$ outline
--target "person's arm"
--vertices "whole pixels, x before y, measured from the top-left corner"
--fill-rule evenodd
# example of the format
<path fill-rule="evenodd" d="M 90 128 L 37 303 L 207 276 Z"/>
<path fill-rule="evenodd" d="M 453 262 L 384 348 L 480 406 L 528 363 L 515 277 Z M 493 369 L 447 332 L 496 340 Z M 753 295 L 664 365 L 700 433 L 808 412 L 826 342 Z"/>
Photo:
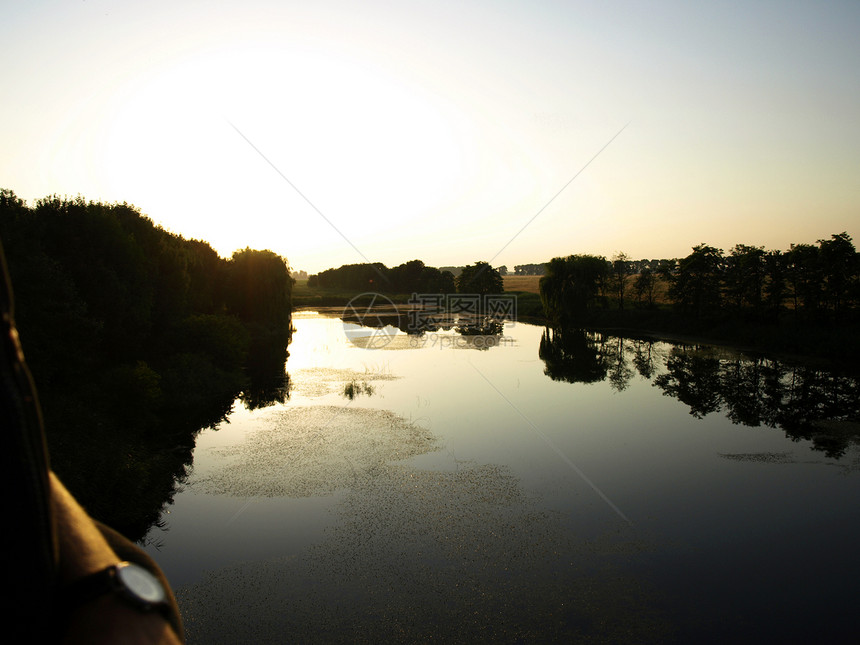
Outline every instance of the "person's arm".
<path fill-rule="evenodd" d="M 157 612 L 142 612 L 132 607 L 113 594 L 106 594 L 96 599 L 74 608 L 69 615 L 63 642 L 71 644 L 82 643 L 97 645 L 104 643 L 138 645 L 181 645 L 179 640 L 164 617 Z M 91 519 L 55 475 L 52 471 L 50 477 L 52 505 L 56 521 L 59 546 L 59 582 L 62 587 L 117 563 L 121 560 L 108 544 Z"/>

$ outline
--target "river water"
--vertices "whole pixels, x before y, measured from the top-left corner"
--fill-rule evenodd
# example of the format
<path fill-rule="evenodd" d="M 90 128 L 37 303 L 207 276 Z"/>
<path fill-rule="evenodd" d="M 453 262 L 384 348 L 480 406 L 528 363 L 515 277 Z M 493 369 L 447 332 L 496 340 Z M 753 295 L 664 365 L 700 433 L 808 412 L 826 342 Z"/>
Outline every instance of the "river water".
<path fill-rule="evenodd" d="M 375 642 L 727 642 L 846 642 L 855 635 L 860 567 L 860 443 L 857 380 L 823 370 L 715 348 L 626 339 L 573 331 L 561 333 L 523 323 L 507 324 L 500 335 L 468 337 L 451 330 L 415 337 L 388 327 L 385 334 L 324 312 L 297 312 L 288 363 L 291 391 L 286 403 L 248 411 L 237 402 L 227 422 L 198 435 L 193 470 L 163 520 L 148 536 L 146 549 L 160 563 L 177 592 L 190 643 Z"/>

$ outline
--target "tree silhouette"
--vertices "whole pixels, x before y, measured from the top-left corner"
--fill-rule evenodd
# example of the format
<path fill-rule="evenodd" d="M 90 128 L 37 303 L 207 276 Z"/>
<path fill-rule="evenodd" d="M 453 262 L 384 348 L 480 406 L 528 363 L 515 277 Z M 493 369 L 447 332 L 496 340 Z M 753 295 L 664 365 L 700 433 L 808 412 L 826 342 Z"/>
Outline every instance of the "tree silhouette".
<path fill-rule="evenodd" d="M 654 304 L 654 295 L 656 284 L 656 277 L 653 271 L 649 268 L 645 266 L 640 272 L 636 278 L 633 285 L 633 289 L 637 299 L 637 304 L 641 306 L 643 302 L 643 297 L 648 308 L 653 308 Z"/>
<path fill-rule="evenodd" d="M 393 294 L 426 293 L 446 294 L 455 292 L 454 276 L 451 272 L 424 265 L 423 261 L 415 259 L 389 269 L 383 263 L 368 263 L 344 265 L 309 276 L 307 285 L 312 288 L 341 289 L 357 293 L 370 292 Z"/>
<path fill-rule="evenodd" d="M 819 253 L 819 249 L 812 244 L 793 244 L 785 257 L 788 281 L 791 288 L 791 292 L 795 314 L 797 315 L 801 308 L 808 314 L 818 311 L 822 295 L 821 290 L 822 280 Z"/>
<path fill-rule="evenodd" d="M 291 318 L 291 292 L 293 281 L 289 274 L 289 268 L 283 258 L 269 250 L 260 251 L 247 248 L 234 253 L 228 267 L 226 286 L 226 302 L 228 310 L 245 322 L 256 324 L 279 330 L 288 329 Z"/>
<path fill-rule="evenodd" d="M 88 202 L 82 198 L 45 197 L 29 207 L 9 190 L 0 190 L 0 227 L 18 305 L 18 325 L 40 397 L 53 464 L 71 490 L 95 517 L 138 539 L 157 518 L 190 457 L 195 432 L 222 419 L 243 389 L 252 397 L 250 380 L 251 352 L 264 345 L 283 377 L 290 327 L 290 285 L 285 262 L 272 253 L 246 250 L 225 261 L 207 243 L 166 232 L 132 205 Z"/>
<path fill-rule="evenodd" d="M 764 289 L 765 299 L 769 312 L 774 316 L 778 316 L 787 294 L 786 281 L 786 266 L 784 253 L 783 255 L 781 251 L 776 250 L 765 253 L 765 270 L 766 280 Z"/>
<path fill-rule="evenodd" d="M 572 323 L 592 306 L 604 287 L 607 274 L 607 262 L 603 256 L 573 255 L 565 258 L 554 258 L 547 264 L 546 274 L 540 279 L 540 295 L 546 315 L 554 324 L 566 326 Z"/>
<path fill-rule="evenodd" d="M 858 255 L 853 244 L 852 238 L 845 232 L 831 236 L 830 240 L 818 240 L 821 275 L 823 279 L 823 294 L 829 308 L 837 318 L 846 308 L 850 307 L 852 294 L 856 291 L 858 279 Z"/>
<path fill-rule="evenodd" d="M 488 262 L 479 261 L 472 265 L 466 266 L 455 280 L 458 293 L 467 294 L 485 295 L 490 294 L 500 294 L 504 292 L 504 285 L 503 280 L 498 271 L 490 266 Z"/>
<path fill-rule="evenodd" d="M 628 279 L 630 272 L 630 258 L 624 252 L 619 252 L 612 258 L 611 267 L 611 278 L 610 283 L 618 302 L 618 308 L 624 310 L 624 301 Z"/>
<path fill-rule="evenodd" d="M 760 311 L 763 298 L 765 271 L 765 252 L 763 247 L 750 246 L 743 244 L 738 244 L 731 251 L 725 265 L 724 278 L 727 300 L 737 310 L 748 309 L 755 313 Z"/>
<path fill-rule="evenodd" d="M 692 253 L 679 261 L 677 270 L 671 277 L 670 295 L 682 311 L 698 318 L 718 310 L 721 303 L 721 287 L 723 256 L 721 249 L 701 244 L 693 248 Z"/>

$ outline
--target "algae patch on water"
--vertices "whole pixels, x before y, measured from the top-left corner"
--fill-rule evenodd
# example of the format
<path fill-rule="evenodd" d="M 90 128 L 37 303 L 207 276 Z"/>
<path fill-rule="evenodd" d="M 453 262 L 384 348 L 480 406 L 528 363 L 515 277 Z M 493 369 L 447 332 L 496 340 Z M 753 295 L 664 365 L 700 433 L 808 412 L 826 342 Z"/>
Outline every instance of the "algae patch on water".
<path fill-rule="evenodd" d="M 559 522 L 557 514 L 546 512 L 506 466 L 461 462 L 456 471 L 441 472 L 416 469 L 406 464 L 384 464 L 366 470 L 352 482 L 336 509 L 337 520 L 323 539 L 300 554 L 247 563 L 210 572 L 201 583 L 177 590 L 190 642 L 320 643 L 509 642 L 666 642 L 672 635 L 651 590 L 623 568 L 627 558 L 646 547 L 625 526 L 597 541 L 583 540 Z"/>
<path fill-rule="evenodd" d="M 306 497 L 327 495 L 352 486 L 368 472 L 385 464 L 436 450 L 438 446 L 435 439 L 428 431 L 389 411 L 349 407 L 313 406 L 279 410 L 260 418 L 243 443 L 237 445 L 210 449 L 206 473 L 192 479 L 188 485 L 201 492 L 242 497 Z"/>
<path fill-rule="evenodd" d="M 720 457 L 728 460 L 744 462 L 787 464 L 796 463 L 796 459 L 790 452 L 781 452 L 777 453 L 771 452 L 759 452 L 755 453 L 718 453 Z"/>

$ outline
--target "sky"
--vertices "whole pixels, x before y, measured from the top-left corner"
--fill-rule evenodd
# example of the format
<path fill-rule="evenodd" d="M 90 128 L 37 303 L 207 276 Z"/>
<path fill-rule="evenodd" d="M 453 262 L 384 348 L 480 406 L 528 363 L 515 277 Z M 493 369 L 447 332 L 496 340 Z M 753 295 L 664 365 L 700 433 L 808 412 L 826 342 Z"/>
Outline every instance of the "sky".
<path fill-rule="evenodd" d="M 0 0 L 0 184 L 28 202 L 54 194 L 133 204 L 160 226 L 186 237 L 207 240 L 223 257 L 247 246 L 280 252 L 294 269 L 315 272 L 349 263 L 380 261 L 390 267 L 417 258 L 432 266 L 466 265 L 479 260 L 512 267 L 575 253 L 642 258 L 682 257 L 701 242 L 727 250 L 739 243 L 784 249 L 846 231 L 860 243 L 860 1 L 627 2 L 453 1 L 214 1 Z"/>

